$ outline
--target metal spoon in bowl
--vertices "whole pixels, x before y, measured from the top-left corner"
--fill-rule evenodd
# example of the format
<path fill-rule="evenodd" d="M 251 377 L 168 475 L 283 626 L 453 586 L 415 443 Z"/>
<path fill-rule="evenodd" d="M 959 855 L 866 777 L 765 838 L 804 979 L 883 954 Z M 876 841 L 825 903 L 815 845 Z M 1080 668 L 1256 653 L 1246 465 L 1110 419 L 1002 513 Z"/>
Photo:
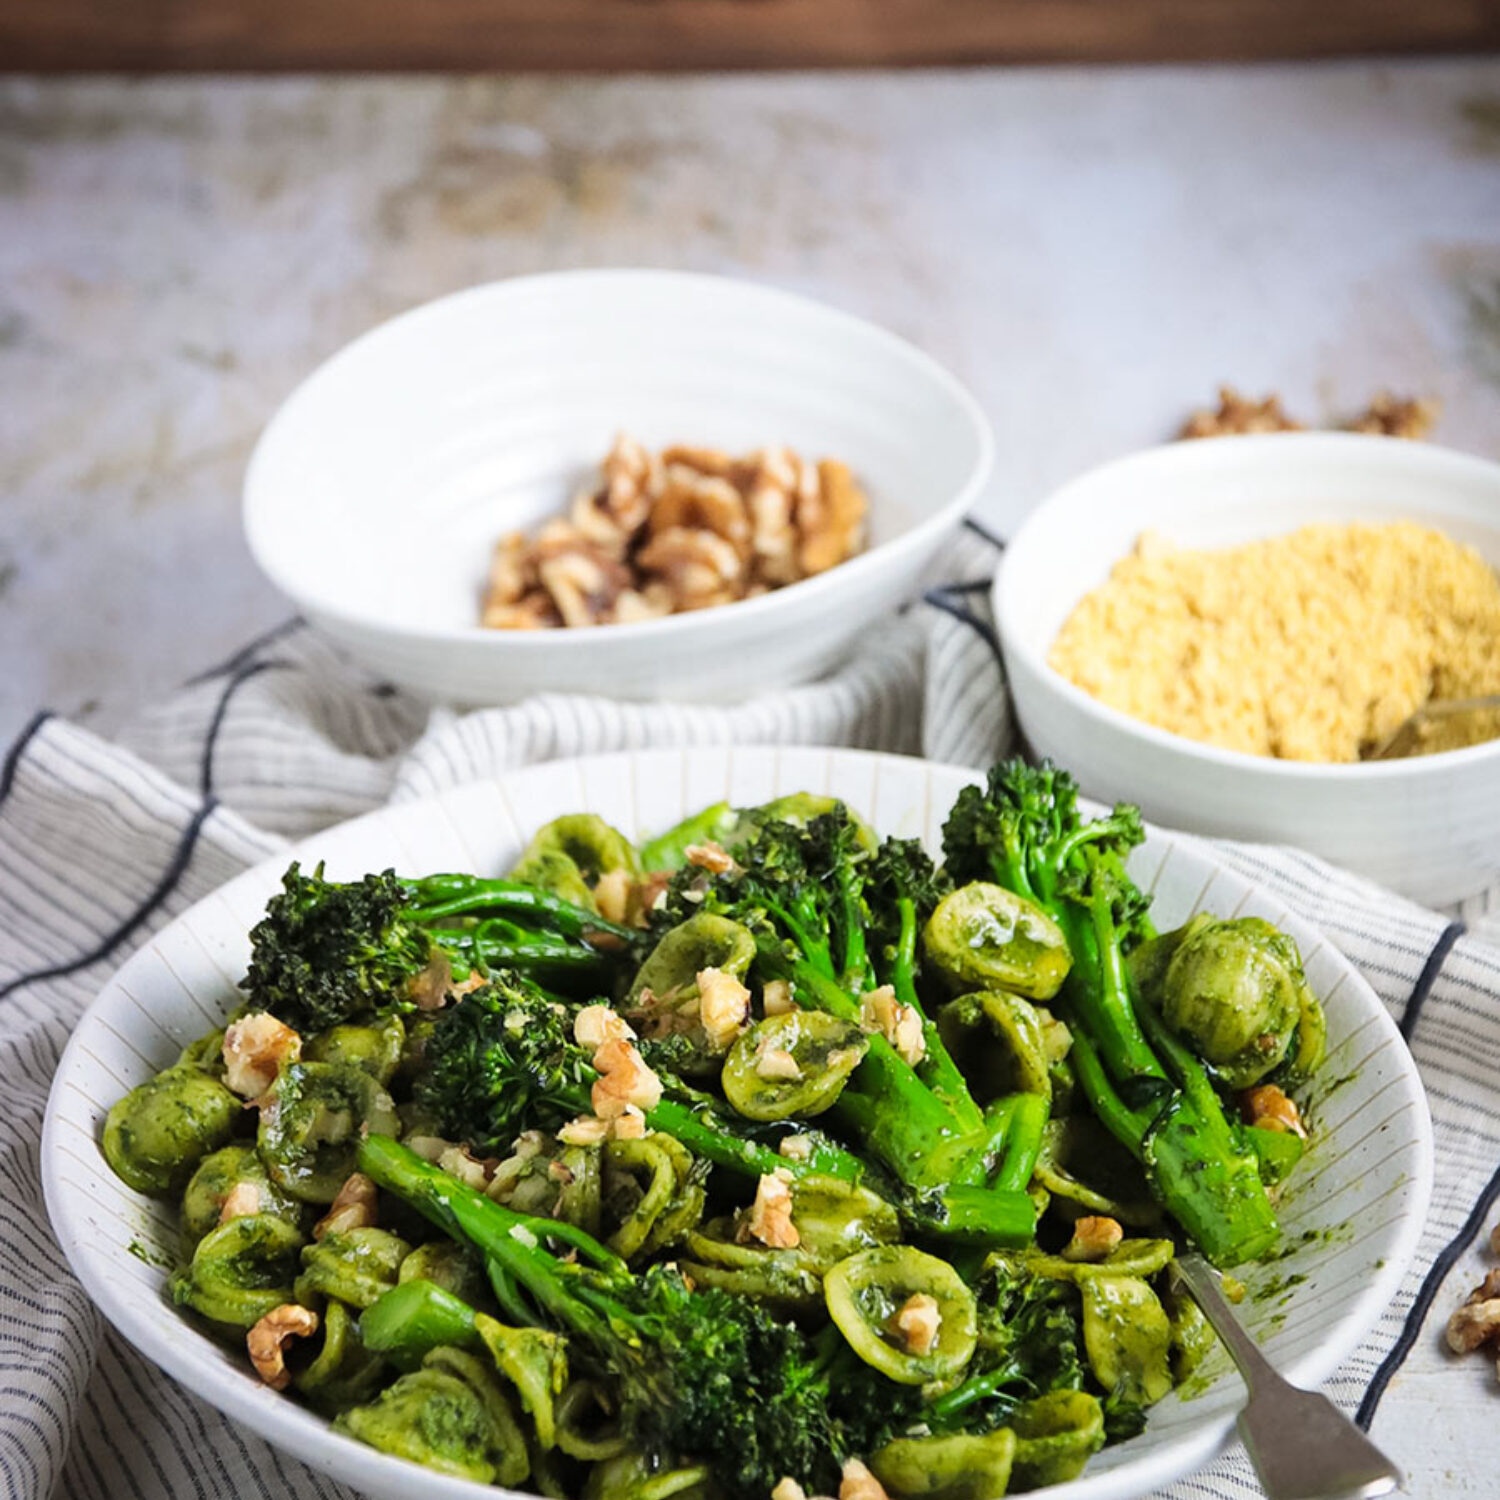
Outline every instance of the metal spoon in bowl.
<path fill-rule="evenodd" d="M 1418 745 L 1422 728 L 1428 722 L 1474 712 L 1500 709 L 1500 693 L 1458 699 L 1432 700 L 1423 704 L 1406 719 L 1383 741 L 1366 756 L 1366 760 L 1383 760 L 1409 756 Z"/>
<path fill-rule="evenodd" d="M 1173 1261 L 1175 1281 L 1196 1301 L 1227 1348 L 1245 1382 L 1250 1400 L 1237 1417 L 1237 1429 L 1269 1500 L 1364 1500 L 1389 1493 L 1401 1484 L 1401 1472 L 1326 1396 L 1290 1385 L 1274 1370 L 1238 1319 L 1221 1290 L 1218 1276 L 1200 1255 L 1188 1254 Z"/>

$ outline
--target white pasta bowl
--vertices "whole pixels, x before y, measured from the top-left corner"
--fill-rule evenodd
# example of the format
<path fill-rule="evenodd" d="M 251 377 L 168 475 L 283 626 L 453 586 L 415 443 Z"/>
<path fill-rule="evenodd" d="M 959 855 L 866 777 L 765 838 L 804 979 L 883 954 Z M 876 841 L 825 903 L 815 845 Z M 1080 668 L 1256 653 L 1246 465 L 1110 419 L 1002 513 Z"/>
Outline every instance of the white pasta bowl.
<path fill-rule="evenodd" d="M 547 274 L 484 285 L 426 304 L 365 334 L 317 370 L 288 399 L 260 438 L 245 479 L 244 526 L 255 561 L 300 610 L 365 664 L 424 696 L 470 704 L 505 703 L 544 690 L 639 699 L 723 700 L 815 678 L 840 661 L 869 626 L 909 596 L 930 556 L 978 496 L 991 465 L 992 435 L 973 398 L 929 356 L 874 325 L 800 297 L 744 281 L 671 272 L 613 270 Z M 492 547 L 501 535 L 563 512 L 622 430 L 655 447 L 682 441 L 738 453 L 778 444 L 847 463 L 870 497 L 869 544 L 861 555 L 822 574 L 749 600 L 665 619 L 571 630 L 494 631 L 477 624 Z"/>
<path fill-rule="evenodd" d="M 1500 741 L 1422 757 L 1355 764 L 1314 764 L 1270 759 L 1205 745 L 1143 723 L 1099 702 L 1052 669 L 1046 658 L 1059 629 L 1083 595 L 1102 584 L 1142 531 L 1154 530 L 1187 547 L 1219 547 L 1288 532 L 1305 523 L 1416 520 L 1473 546 L 1491 563 L 1500 567 L 1500 465 L 1425 444 L 1336 433 L 1291 433 L 1171 444 L 1108 464 L 1067 483 L 1029 516 L 1008 547 L 993 592 L 996 620 L 1020 725 L 1034 751 L 1070 767 L 1090 796 L 1137 801 L 1148 818 L 1204 834 L 1300 846 L 1429 905 L 1456 901 L 1500 879 Z"/>
<path fill-rule="evenodd" d="M 411 874 L 458 868 L 482 872 L 504 870 L 537 826 L 562 812 L 591 809 L 628 831 L 654 832 L 720 797 L 745 805 L 801 789 L 838 795 L 889 834 L 920 837 L 935 849 L 946 810 L 973 773 L 903 758 L 848 751 L 717 750 L 644 752 L 548 764 L 373 814 L 329 831 L 230 882 L 148 941 L 107 985 L 80 1022 L 59 1066 L 45 1118 L 42 1154 L 45 1195 L 55 1232 L 75 1272 L 108 1319 L 142 1354 L 243 1425 L 315 1467 L 380 1500 L 478 1500 L 496 1490 L 434 1473 L 365 1447 L 254 1378 L 246 1362 L 164 1307 L 165 1265 L 176 1255 L 176 1207 L 136 1194 L 111 1175 L 97 1144 L 106 1110 L 126 1091 L 175 1059 L 180 1046 L 223 1021 L 248 957 L 247 933 L 291 857 L 326 861 L 334 879 L 392 866 Z M 1282 1200 L 1280 1212 L 1290 1254 L 1250 1273 L 1242 1315 L 1277 1367 L 1306 1385 L 1326 1378 L 1372 1327 L 1401 1284 L 1423 1226 L 1432 1180 L 1431 1122 L 1415 1067 L 1382 1003 L 1349 963 L 1292 910 L 1221 866 L 1191 843 L 1154 831 L 1133 858 L 1134 876 L 1153 893 L 1159 926 L 1175 926 L 1199 909 L 1223 915 L 1260 915 L 1288 931 L 1301 946 L 1309 981 L 1327 1009 L 1330 1049 L 1323 1076 L 1342 1083 L 1312 1103 L 1314 1149 Z M 1227 1441 L 1243 1389 L 1217 1353 L 1187 1400 L 1174 1393 L 1152 1410 L 1145 1433 L 1096 1457 L 1082 1478 L 1048 1491 L 1057 1500 L 1124 1500 L 1146 1494 L 1209 1459 Z"/>

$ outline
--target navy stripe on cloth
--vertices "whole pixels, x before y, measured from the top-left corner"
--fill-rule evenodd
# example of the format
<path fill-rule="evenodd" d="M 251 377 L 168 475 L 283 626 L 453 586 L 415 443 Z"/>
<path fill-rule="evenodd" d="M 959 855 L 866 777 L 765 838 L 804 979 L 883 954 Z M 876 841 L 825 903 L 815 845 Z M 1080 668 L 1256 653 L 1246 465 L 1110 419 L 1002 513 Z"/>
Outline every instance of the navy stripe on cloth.
<path fill-rule="evenodd" d="M 974 612 L 954 596 L 973 591 L 972 585 L 959 584 L 939 586 L 931 589 L 924 595 L 924 602 L 971 628 L 986 644 L 994 655 L 997 664 L 1003 672 L 1003 660 L 998 636 L 992 624 Z"/>
<path fill-rule="evenodd" d="M 174 890 L 188 867 L 202 827 L 217 805 L 216 799 L 209 797 L 198 810 L 184 832 L 171 861 L 154 888 L 132 914 L 93 948 L 75 959 L 22 974 L 0 987 L 0 1001 L 29 984 L 73 973 L 107 957 L 132 936 L 155 912 Z"/>
<path fill-rule="evenodd" d="M 1430 953 L 1408 1000 L 1399 1027 L 1402 1036 L 1409 1044 L 1431 991 L 1453 946 L 1466 930 L 1462 921 L 1453 921 L 1445 928 Z"/>
<path fill-rule="evenodd" d="M 1379 1366 L 1366 1389 L 1354 1419 L 1361 1428 L 1368 1430 L 1390 1381 L 1400 1369 L 1416 1343 L 1431 1307 L 1447 1277 L 1478 1234 L 1500 1195 L 1500 1168 L 1497 1168 L 1460 1230 L 1434 1260 L 1410 1308 L 1398 1339 Z"/>
<path fill-rule="evenodd" d="M 184 687 L 198 686 L 217 677 L 235 672 L 254 658 L 259 651 L 304 627 L 307 623 L 303 616 L 295 615 L 261 633 L 231 654 L 227 659 L 190 677 L 183 683 Z"/>
<path fill-rule="evenodd" d="M 1005 540 L 987 526 L 972 516 L 966 516 L 962 524 L 974 534 L 998 550 L 1003 551 L 1007 545 Z"/>
<path fill-rule="evenodd" d="M 214 793 L 213 766 L 214 751 L 232 699 L 244 683 L 265 671 L 289 668 L 293 664 L 279 660 L 252 660 L 244 662 L 235 669 L 221 692 L 204 739 L 200 764 L 199 787 L 201 796 L 208 798 Z"/>
<path fill-rule="evenodd" d="M 52 711 L 43 709 L 37 712 L 13 742 L 0 769 L 0 804 L 4 803 L 10 794 L 19 765 L 28 747 L 38 732 L 53 716 Z"/>

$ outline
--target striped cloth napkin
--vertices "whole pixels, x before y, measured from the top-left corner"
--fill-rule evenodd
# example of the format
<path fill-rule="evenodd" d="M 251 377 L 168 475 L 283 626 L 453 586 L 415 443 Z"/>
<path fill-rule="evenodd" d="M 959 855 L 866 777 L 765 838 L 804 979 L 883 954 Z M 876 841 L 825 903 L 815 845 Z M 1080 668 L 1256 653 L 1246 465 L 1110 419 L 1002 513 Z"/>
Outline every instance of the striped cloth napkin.
<path fill-rule="evenodd" d="M 1011 747 L 1012 727 L 984 590 L 995 556 L 977 527 L 944 562 L 951 579 L 870 637 L 859 656 L 828 681 L 729 708 L 624 704 L 559 695 L 465 715 L 430 710 L 351 667 L 303 624 L 292 620 L 196 678 L 109 743 L 61 719 L 40 715 L 9 750 L 0 778 L 0 1172 L 10 1203 L 0 1222 L 0 1490 L 9 1500 L 246 1500 L 334 1500 L 348 1491 L 266 1446 L 139 1359 L 103 1322 L 69 1271 L 49 1231 L 39 1183 L 40 1126 L 52 1071 L 73 1022 L 111 971 L 146 937 L 250 863 L 281 852 L 287 841 L 392 800 L 410 799 L 547 758 L 655 745 L 814 743 L 876 748 L 980 767 Z M 1493 1493 L 1492 1466 L 1474 1438 L 1500 1396 L 1483 1360 L 1445 1371 L 1440 1332 L 1447 1311 L 1481 1275 L 1480 1231 L 1500 1190 L 1500 1112 L 1493 1101 L 1500 1072 L 1500 929 L 1490 901 L 1475 903 L 1469 935 L 1455 914 L 1426 911 L 1297 851 L 1220 843 L 1221 859 L 1291 902 L 1357 964 L 1401 1024 L 1427 1082 L 1437 1133 L 1438 1183 L 1417 1263 L 1375 1331 L 1328 1387 L 1407 1468 L 1415 1494 L 1448 1493 L 1472 1476 L 1473 1493 Z M 1242 1454 L 1234 1450 L 1164 1494 L 1249 1500 L 1260 1492 Z"/>

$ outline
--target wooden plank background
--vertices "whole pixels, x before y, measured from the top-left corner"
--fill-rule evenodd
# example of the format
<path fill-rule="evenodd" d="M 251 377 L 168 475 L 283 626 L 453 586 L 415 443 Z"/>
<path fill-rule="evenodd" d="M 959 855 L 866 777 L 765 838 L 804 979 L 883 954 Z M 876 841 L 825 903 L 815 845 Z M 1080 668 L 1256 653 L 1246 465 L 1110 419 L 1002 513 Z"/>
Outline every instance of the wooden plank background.
<path fill-rule="evenodd" d="M 0 0 L 0 70 L 74 72 L 107 71 L 411 70 L 593 71 L 873 66 L 1025 62 L 1243 60 L 1383 53 L 1500 50 L 1500 0 L 984 0 Z"/>

